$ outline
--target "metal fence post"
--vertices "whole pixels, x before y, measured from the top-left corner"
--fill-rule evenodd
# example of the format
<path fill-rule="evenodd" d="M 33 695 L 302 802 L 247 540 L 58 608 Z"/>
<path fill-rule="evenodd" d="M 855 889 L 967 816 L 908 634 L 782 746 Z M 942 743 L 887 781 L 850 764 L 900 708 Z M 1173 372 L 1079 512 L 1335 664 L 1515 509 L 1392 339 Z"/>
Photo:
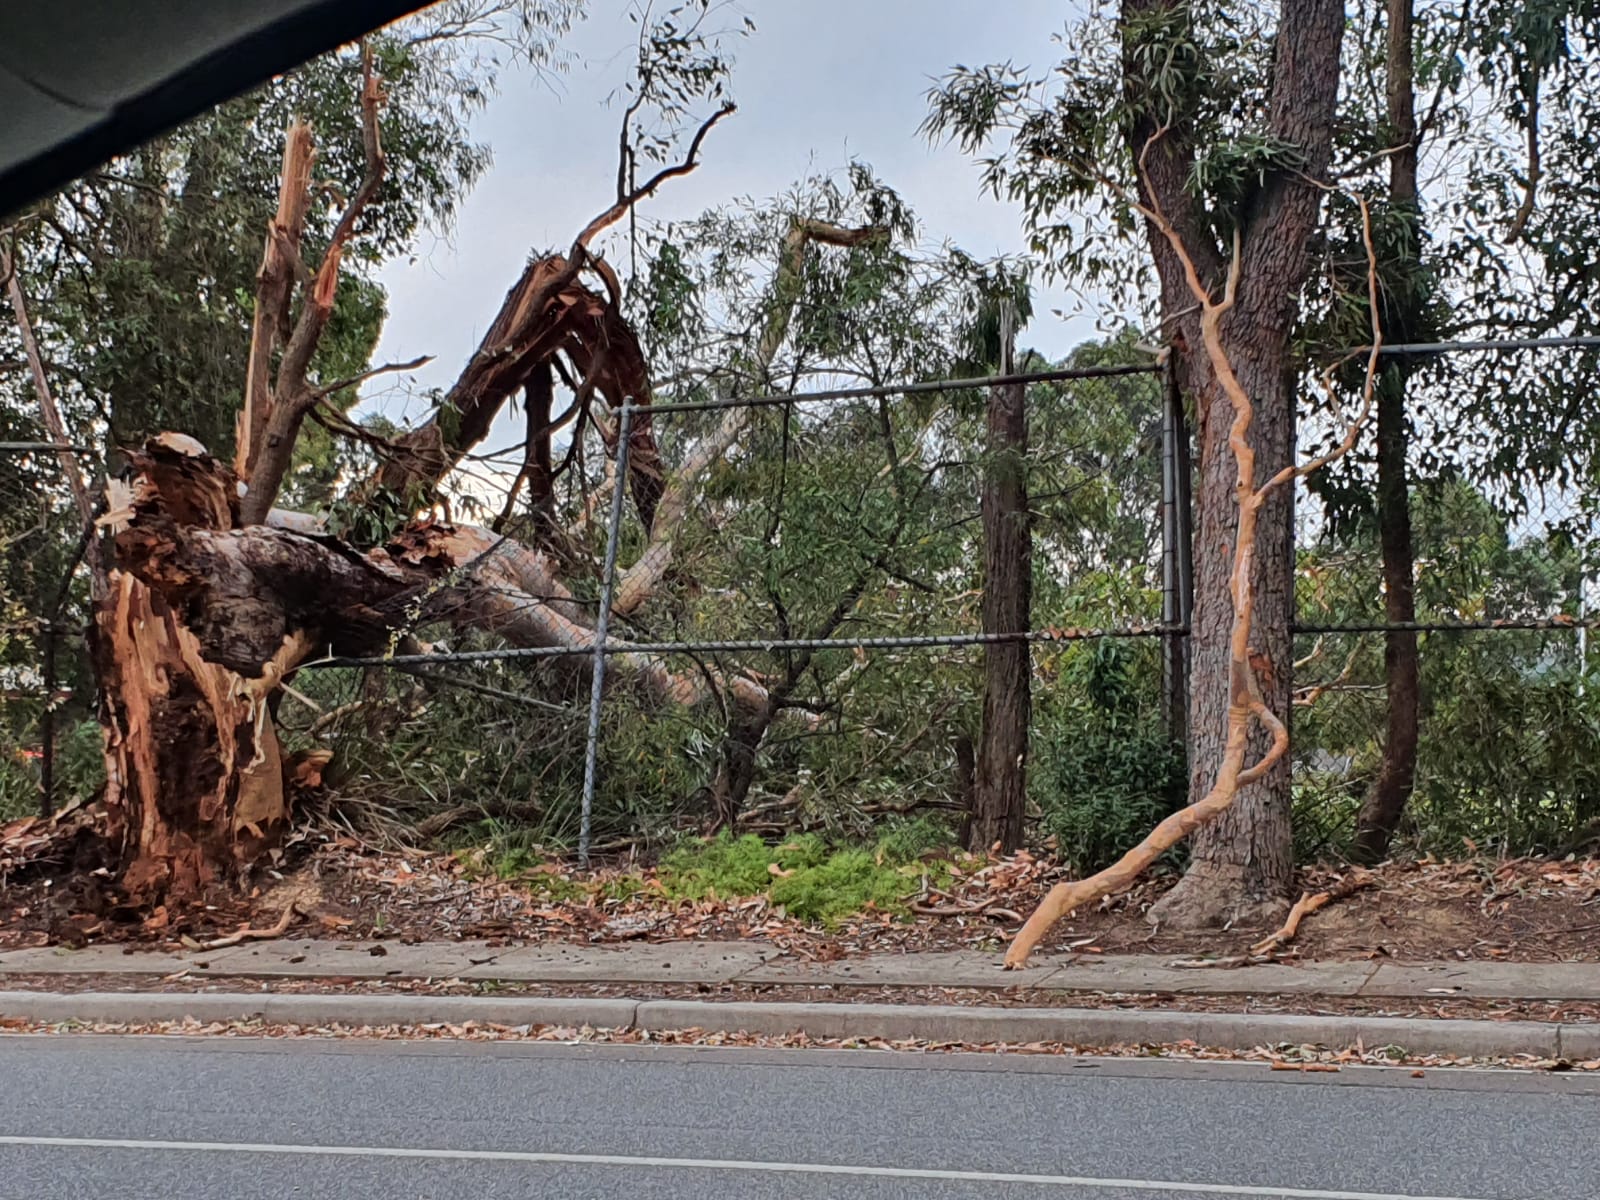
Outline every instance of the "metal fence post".
<path fill-rule="evenodd" d="M 627 484 L 627 465 L 634 398 L 626 396 L 619 410 L 617 450 L 615 455 L 616 475 L 607 530 L 607 540 L 595 630 L 590 707 L 582 797 L 578 856 L 580 865 L 588 866 L 592 824 L 592 809 L 596 783 L 598 750 L 604 681 L 606 644 L 611 608 L 621 523 Z"/>
<path fill-rule="evenodd" d="M 1169 628 L 1163 639 L 1163 717 L 1173 741 L 1187 744 L 1189 634 L 1174 632 L 1179 627 L 1187 629 L 1192 616 L 1191 461 L 1189 450 L 1187 420 L 1170 351 L 1162 370 L 1162 461 L 1161 465 L 1162 569 L 1162 624 Z"/>
<path fill-rule="evenodd" d="M 54 814 L 55 786 L 56 717 L 55 698 L 57 675 L 57 645 L 58 631 L 54 620 L 43 623 L 42 674 L 44 705 L 40 718 L 39 731 L 41 743 L 39 817 L 48 821 Z"/>

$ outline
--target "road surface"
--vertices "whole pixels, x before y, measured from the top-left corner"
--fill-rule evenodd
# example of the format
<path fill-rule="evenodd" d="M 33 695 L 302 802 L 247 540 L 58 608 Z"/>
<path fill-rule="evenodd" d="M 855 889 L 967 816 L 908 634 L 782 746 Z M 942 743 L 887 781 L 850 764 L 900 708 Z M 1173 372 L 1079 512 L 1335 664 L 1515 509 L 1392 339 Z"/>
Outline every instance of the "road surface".
<path fill-rule="evenodd" d="M 485 1197 L 843 1200 L 1037 1200 L 1048 1195 L 1080 1200 L 1590 1200 L 1600 1195 L 1600 1080 L 1570 1075 L 1354 1070 L 1316 1076 L 1270 1072 L 1258 1066 L 1129 1060 L 380 1041 L 172 1039 L 0 1036 L 0 1197 L 33 1200 L 337 1197 L 341 1200 L 478 1200 Z"/>

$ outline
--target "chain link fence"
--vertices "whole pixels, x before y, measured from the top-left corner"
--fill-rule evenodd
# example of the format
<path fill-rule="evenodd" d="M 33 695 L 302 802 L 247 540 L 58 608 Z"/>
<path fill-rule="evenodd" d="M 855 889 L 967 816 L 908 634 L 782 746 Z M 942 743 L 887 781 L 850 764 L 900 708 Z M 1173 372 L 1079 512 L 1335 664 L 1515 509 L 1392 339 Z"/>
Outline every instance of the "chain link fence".
<path fill-rule="evenodd" d="M 87 541 L 62 472 L 61 455 L 82 452 L 44 440 L 42 430 L 6 427 L 0 446 L 0 699 L 0 820 L 36 810 L 48 816 L 54 805 L 58 778 L 64 772 L 75 792 L 95 773 L 94 748 L 79 727 L 93 710 L 82 634 L 87 615 L 77 575 Z M 64 747 L 57 731 L 63 727 L 72 732 Z"/>
<path fill-rule="evenodd" d="M 292 762 L 362 837 L 485 836 L 531 847 L 604 853 L 709 823 L 735 744 L 740 689 L 758 688 L 774 709 L 752 748 L 754 781 L 737 814 L 737 830 L 864 832 L 895 824 L 959 821 L 982 706 L 977 653 L 996 638 L 1031 642 L 1034 694 L 1029 773 L 1034 826 L 1085 867 L 1112 855 L 1183 800 L 1189 462 L 1180 404 L 1157 367 L 1119 365 L 1028 373 L 1028 490 L 1033 549 L 1033 629 L 996 635 L 981 631 L 981 492 L 987 380 L 953 380 L 618 409 L 619 425 L 648 420 L 669 466 L 734 412 L 742 423 L 736 447 L 698 480 L 667 551 L 622 497 L 627 465 L 576 459 L 565 514 L 592 513 L 569 528 L 572 603 L 591 615 L 592 634 L 577 645 L 512 649 L 486 635 L 448 634 L 421 654 L 322 662 L 294 678 L 277 711 Z M 1415 791 L 1405 833 L 1416 845 L 1456 852 L 1463 843 L 1555 851 L 1591 835 L 1600 816 L 1600 711 L 1589 683 L 1588 633 L 1596 601 L 1590 454 L 1576 418 L 1559 440 L 1516 414 L 1579 407 L 1596 350 L 1590 339 L 1396 349 L 1385 361 L 1406 364 L 1411 443 L 1410 520 L 1420 685 Z M 1396 623 L 1385 601 L 1383 535 L 1370 430 L 1356 453 L 1298 495 L 1294 776 L 1297 837 L 1306 856 L 1341 853 L 1390 742 L 1386 656 Z M 6 717 L 8 802 L 38 778 L 52 735 L 45 684 L 43 628 L 83 626 L 83 611 L 48 615 L 70 553 L 31 554 L 69 516 L 47 452 L 0 449 L 7 573 Z M 71 729 L 94 725 L 81 681 L 71 689 Z M 662 704 L 661 678 L 696 702 Z"/>

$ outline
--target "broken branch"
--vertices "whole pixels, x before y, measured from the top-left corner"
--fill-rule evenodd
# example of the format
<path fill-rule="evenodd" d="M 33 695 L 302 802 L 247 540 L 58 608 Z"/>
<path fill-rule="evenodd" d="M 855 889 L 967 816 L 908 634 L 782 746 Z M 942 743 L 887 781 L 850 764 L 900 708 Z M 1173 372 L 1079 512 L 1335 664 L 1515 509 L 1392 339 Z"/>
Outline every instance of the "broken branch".
<path fill-rule="evenodd" d="M 333 311 L 342 256 L 358 222 L 379 191 L 386 174 L 387 162 L 382 146 L 379 115 L 386 97 L 374 68 L 370 45 L 363 42 L 361 49 L 362 86 L 360 104 L 366 168 L 362 183 L 337 220 L 327 249 L 304 298 L 298 322 L 286 342 L 270 396 L 264 399 L 265 414 L 247 407 L 247 422 L 259 427 L 260 439 L 245 446 L 236 460 L 248 489 L 240 505 L 241 524 L 260 524 L 272 508 L 291 461 L 299 431 L 309 410 L 326 395 L 307 383 L 310 366 Z M 284 184 L 307 190 L 299 176 L 292 180 L 286 177 Z M 285 251 L 276 265 L 286 270 L 290 258 Z M 258 360 L 252 345 L 252 369 L 266 369 Z M 269 232 L 269 244 L 276 235 L 276 228 Z M 291 162 L 286 148 L 286 174 Z M 309 132 L 305 132 L 306 146 L 309 155 Z M 303 168 L 309 174 L 309 156 Z"/>

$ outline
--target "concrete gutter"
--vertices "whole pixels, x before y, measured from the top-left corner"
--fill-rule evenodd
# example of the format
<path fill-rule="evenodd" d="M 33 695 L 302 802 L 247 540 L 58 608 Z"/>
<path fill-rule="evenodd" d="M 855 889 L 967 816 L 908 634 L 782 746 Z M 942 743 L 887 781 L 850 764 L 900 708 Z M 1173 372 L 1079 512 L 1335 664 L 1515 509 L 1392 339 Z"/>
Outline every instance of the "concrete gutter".
<path fill-rule="evenodd" d="M 1227 1014 L 1148 1010 L 1028 1008 L 876 1004 L 401 995 L 242 993 L 63 993 L 0 991 L 0 1017 L 52 1024 L 260 1020 L 274 1024 L 360 1026 L 489 1023 L 518 1027 L 548 1025 L 669 1032 L 689 1030 L 774 1036 L 804 1034 L 814 1038 L 915 1039 L 939 1042 L 1054 1042 L 1080 1047 L 1187 1042 L 1220 1050 L 1243 1050 L 1272 1045 L 1319 1045 L 1330 1049 L 1398 1047 L 1413 1055 L 1447 1054 L 1482 1058 L 1522 1056 L 1584 1060 L 1600 1057 L 1600 1024 L 1277 1014 Z"/>

